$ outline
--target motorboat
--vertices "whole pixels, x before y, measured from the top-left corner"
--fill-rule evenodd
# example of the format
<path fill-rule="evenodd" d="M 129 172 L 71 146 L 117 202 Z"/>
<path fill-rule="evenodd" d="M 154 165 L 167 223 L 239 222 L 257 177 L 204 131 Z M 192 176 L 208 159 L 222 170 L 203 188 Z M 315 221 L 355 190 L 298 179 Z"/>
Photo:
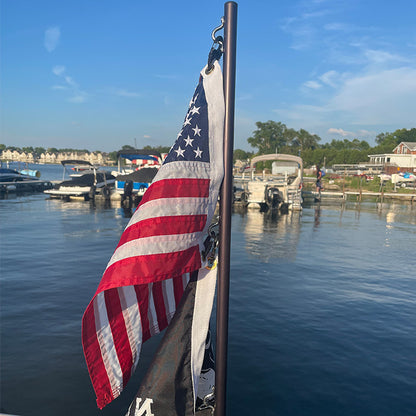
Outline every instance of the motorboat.
<path fill-rule="evenodd" d="M 146 191 L 163 162 L 163 155 L 160 153 L 152 150 L 142 149 L 134 149 L 130 150 L 122 150 L 117 153 L 118 168 L 118 172 L 112 172 L 112 174 L 116 176 L 115 185 L 115 192 L 122 196 L 122 200 L 126 198 L 140 199 Z M 129 169 L 121 165 L 124 158 L 129 161 Z"/>
<path fill-rule="evenodd" d="M 303 162 L 301 158 L 297 156 L 286 154 L 268 154 L 254 157 L 250 162 L 251 179 L 247 181 L 243 181 L 244 190 L 240 192 L 239 199 L 243 201 L 248 208 L 273 209 L 277 209 L 283 212 L 290 210 L 294 210 L 298 211 L 302 209 L 302 197 L 301 193 L 303 184 Z M 271 173 L 266 173 L 266 169 L 259 175 L 255 173 L 255 167 L 258 162 L 273 161 Z"/>
<path fill-rule="evenodd" d="M 32 180 L 35 178 L 25 172 L 20 172 L 14 169 L 8 168 L 0 168 L 0 182 L 18 182 L 28 180 Z"/>
<path fill-rule="evenodd" d="M 64 169 L 63 180 L 55 185 L 53 189 L 46 190 L 43 192 L 53 198 L 69 199 L 72 197 L 80 197 L 86 200 L 93 199 L 98 194 L 107 199 L 110 198 L 111 190 L 114 186 L 115 178 L 110 172 L 100 168 L 86 161 L 78 160 L 66 160 L 61 162 Z"/>
<path fill-rule="evenodd" d="M 52 188 L 52 183 L 49 181 L 40 180 L 40 171 L 34 171 L 24 170 L 20 171 L 13 169 L 0 167 L 0 196 L 3 197 L 10 193 L 22 193 L 43 192 L 44 190 Z"/>

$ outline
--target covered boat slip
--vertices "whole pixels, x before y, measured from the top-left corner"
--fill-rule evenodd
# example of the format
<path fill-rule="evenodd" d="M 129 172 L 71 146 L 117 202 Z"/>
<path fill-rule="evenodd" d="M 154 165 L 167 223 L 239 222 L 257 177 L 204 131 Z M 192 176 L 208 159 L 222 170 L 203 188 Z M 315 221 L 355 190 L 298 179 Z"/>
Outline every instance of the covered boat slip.
<path fill-rule="evenodd" d="M 158 167 L 151 167 L 147 168 L 143 168 L 137 171 L 126 174 L 116 176 L 116 192 L 121 194 L 125 194 L 127 184 L 131 181 L 132 192 L 136 193 L 139 195 L 143 195 L 146 190 L 158 171 Z"/>
<path fill-rule="evenodd" d="M 135 196 L 141 197 L 144 193 L 152 181 L 162 163 L 162 156 L 160 153 L 153 150 L 141 149 L 132 149 L 130 150 L 122 150 L 117 153 L 118 168 L 118 172 L 111 172 L 116 176 L 115 187 L 115 192 L 126 197 Z M 128 159 L 131 163 L 131 167 L 127 168 L 122 166 L 122 159 Z"/>
<path fill-rule="evenodd" d="M 246 179 L 244 174 L 241 178 L 234 178 L 235 189 L 241 189 L 240 194 L 236 199 L 238 200 L 249 208 L 272 209 L 278 209 L 283 212 L 289 210 L 302 210 L 302 197 L 301 193 L 303 181 L 303 162 L 301 158 L 296 156 L 285 154 L 269 154 L 255 157 L 250 161 L 250 165 L 251 179 Z M 273 161 L 271 173 L 266 173 L 266 169 L 259 175 L 255 173 L 255 167 L 258 162 Z"/>

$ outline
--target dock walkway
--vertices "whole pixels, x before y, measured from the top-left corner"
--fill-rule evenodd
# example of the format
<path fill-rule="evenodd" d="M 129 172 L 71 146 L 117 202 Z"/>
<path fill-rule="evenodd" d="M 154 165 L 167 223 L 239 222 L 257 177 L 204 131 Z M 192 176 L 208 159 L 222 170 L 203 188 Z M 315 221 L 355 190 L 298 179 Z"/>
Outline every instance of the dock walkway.
<path fill-rule="evenodd" d="M 344 201 L 351 200 L 354 196 L 356 201 L 361 201 L 361 200 L 370 198 L 382 201 L 385 200 L 398 200 L 412 203 L 416 203 L 416 193 L 411 194 L 397 193 L 372 192 L 348 191 L 338 192 L 334 191 L 321 191 L 321 200 L 329 201 L 330 200 L 342 200 Z M 319 198 L 319 194 L 315 191 L 302 191 L 302 197 L 304 201 L 312 201 Z"/>
<path fill-rule="evenodd" d="M 52 189 L 53 185 L 51 181 L 43 180 L 26 180 L 22 181 L 0 182 L 0 195 L 6 195 L 12 193 L 31 193 L 42 192 L 47 189 Z"/>

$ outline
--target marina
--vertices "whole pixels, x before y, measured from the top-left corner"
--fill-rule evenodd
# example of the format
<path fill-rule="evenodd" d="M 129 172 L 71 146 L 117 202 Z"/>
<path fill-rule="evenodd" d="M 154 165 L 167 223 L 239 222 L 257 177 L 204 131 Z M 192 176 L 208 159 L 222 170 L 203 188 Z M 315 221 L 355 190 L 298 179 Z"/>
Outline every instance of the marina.
<path fill-rule="evenodd" d="M 416 406 L 415 395 L 416 365 L 413 359 L 416 343 L 414 330 L 416 281 L 414 277 L 414 248 L 416 244 L 416 213 L 414 205 L 397 201 L 381 203 L 368 201 L 352 202 L 348 200 L 341 204 L 306 204 L 301 211 L 282 214 L 277 210 L 262 211 L 235 208 L 232 219 L 228 404 L 228 414 L 348 416 L 352 414 L 382 416 L 396 414 L 412 416 Z M 119 201 L 67 201 L 47 198 L 43 193 L 24 196 L 12 196 L 0 201 L 0 215 L 1 237 L 2 373 L 1 412 L 20 415 L 103 415 L 124 414 L 138 388 L 140 381 L 161 337 L 156 337 L 144 344 L 140 366 L 120 398 L 101 411 L 97 409 L 82 351 L 80 328 L 81 316 L 132 212 L 122 208 Z M 42 176 L 50 180 L 59 179 L 60 173 L 57 166 L 43 166 Z"/>
<path fill-rule="evenodd" d="M 413 30 L 411 12 L 404 18 L 391 6 L 342 5 L 319 1 L 243 6 L 240 14 L 236 2 L 228 0 L 214 22 L 214 3 L 201 10 L 166 1 L 157 17 L 160 29 L 155 31 L 152 6 L 132 2 L 117 10 L 108 2 L 95 6 L 45 7 L 8 3 L 4 8 L 6 41 L 4 143 L 0 143 L 1 163 L 26 163 L 26 170 L 0 169 L 1 339 L 0 416 L 62 415 L 191 416 L 285 415 L 290 416 L 414 416 L 416 405 L 415 263 L 416 229 L 416 133 L 411 89 L 414 71 L 408 39 Z M 179 131 L 174 127 L 191 78 L 198 82 Z M 196 72 L 193 56 L 208 39 L 211 46 Z M 177 21 L 186 21 L 190 36 L 185 48 L 181 47 Z M 241 58 L 237 69 L 237 38 L 242 39 Z M 57 179 L 56 163 L 63 164 L 64 177 Z M 237 15 L 242 28 L 237 37 Z M 242 84 L 236 92 L 236 74 Z"/>

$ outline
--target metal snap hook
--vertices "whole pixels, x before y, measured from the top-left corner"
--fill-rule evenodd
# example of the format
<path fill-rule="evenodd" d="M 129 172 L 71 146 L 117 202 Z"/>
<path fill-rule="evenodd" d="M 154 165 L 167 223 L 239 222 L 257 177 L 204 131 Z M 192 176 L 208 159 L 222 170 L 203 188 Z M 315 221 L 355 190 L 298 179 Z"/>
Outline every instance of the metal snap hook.
<path fill-rule="evenodd" d="M 216 36 L 216 33 L 224 27 L 225 20 L 224 17 L 221 17 L 221 25 L 215 28 L 212 32 L 211 36 L 214 42 L 212 47 L 211 48 L 208 58 L 208 63 L 205 72 L 207 75 L 211 73 L 213 71 L 214 67 L 214 63 L 215 61 L 220 59 L 222 55 L 223 51 L 223 37 L 221 36 Z M 217 43 L 218 47 L 216 50 L 214 47 L 215 43 L 216 45 Z"/>
<path fill-rule="evenodd" d="M 218 41 L 215 35 L 216 35 L 216 31 L 217 32 L 223 28 L 224 26 L 225 21 L 224 17 L 221 17 L 221 25 L 213 29 L 211 36 L 214 43 L 218 43 Z"/>

